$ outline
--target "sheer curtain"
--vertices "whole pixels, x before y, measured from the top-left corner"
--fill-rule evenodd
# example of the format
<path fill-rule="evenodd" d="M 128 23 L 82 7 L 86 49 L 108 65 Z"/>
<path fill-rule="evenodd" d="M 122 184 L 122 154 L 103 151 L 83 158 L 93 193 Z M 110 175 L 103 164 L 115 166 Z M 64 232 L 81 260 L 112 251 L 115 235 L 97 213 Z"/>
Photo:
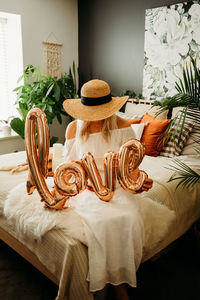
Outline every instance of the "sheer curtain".
<path fill-rule="evenodd" d="M 9 100 L 8 102 L 9 97 L 9 93 L 8 74 L 8 26 L 8 22 L 7 18 L 0 17 L 0 98 L 1 104 L 0 115 L 0 119 L 6 119 L 8 114 L 9 108 Z"/>
<path fill-rule="evenodd" d="M 16 100 L 16 92 L 13 92 L 13 89 L 20 85 L 16 82 L 21 75 L 23 70 L 22 43 L 21 28 L 21 19 L 20 15 L 5 13 L 0 11 L 0 120 L 7 120 L 9 116 L 13 116 L 17 114 L 16 108 L 14 104 Z"/>

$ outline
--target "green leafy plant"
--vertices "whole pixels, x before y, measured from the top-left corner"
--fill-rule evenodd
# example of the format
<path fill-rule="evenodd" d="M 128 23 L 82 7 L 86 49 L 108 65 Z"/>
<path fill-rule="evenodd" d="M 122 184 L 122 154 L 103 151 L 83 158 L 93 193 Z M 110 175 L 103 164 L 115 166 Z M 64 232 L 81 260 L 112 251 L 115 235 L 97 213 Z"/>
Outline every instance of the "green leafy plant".
<path fill-rule="evenodd" d="M 161 101 L 156 101 L 153 105 L 160 105 L 160 108 L 158 114 L 166 110 L 175 108 L 176 107 L 181 107 L 180 111 L 174 118 L 170 124 L 170 126 L 168 129 L 168 136 L 172 133 L 172 129 L 175 123 L 177 130 L 174 130 L 173 137 L 178 136 L 178 143 L 180 142 L 183 128 L 186 120 L 192 120 L 195 124 L 195 129 L 200 132 L 200 74 L 200 70 L 197 64 L 197 59 L 190 57 L 190 64 L 183 67 L 182 76 L 175 84 L 177 92 L 173 97 L 169 97 Z M 196 183 L 200 183 L 200 175 L 191 168 L 184 163 L 175 158 L 174 162 L 174 166 L 170 166 L 170 169 L 174 171 L 174 173 L 168 181 L 179 180 L 178 186 L 187 187 L 192 186 Z M 195 140 L 195 142 L 200 144 L 200 133 Z M 200 154 L 200 150 L 196 149 L 197 153 Z M 178 128 L 180 130 L 178 133 Z"/>
<path fill-rule="evenodd" d="M 125 90 L 127 89 L 123 90 L 120 94 L 120 96 L 129 96 L 129 98 L 133 98 L 137 100 L 142 99 L 143 99 L 145 98 L 141 95 L 143 94 L 137 94 L 133 91 L 135 90 L 130 89 L 132 90 Z"/>
<path fill-rule="evenodd" d="M 27 114 L 30 109 L 34 107 L 38 107 L 42 109 L 45 113 L 47 118 L 48 124 L 52 124 L 55 117 L 61 125 L 62 123 L 62 115 L 68 115 L 64 110 L 62 105 L 64 100 L 68 98 L 78 98 L 76 80 L 76 73 L 75 64 L 73 61 L 72 71 L 71 67 L 68 74 L 65 73 L 61 78 L 57 79 L 56 77 L 44 76 L 41 72 L 39 68 L 32 65 L 29 65 L 25 67 L 23 74 L 19 79 L 18 82 L 23 78 L 25 83 L 13 90 L 17 92 L 17 100 L 16 102 L 17 108 L 20 114 L 21 118 L 13 118 L 10 124 L 12 129 L 19 135 L 24 139 L 25 122 Z M 53 137 L 53 141 L 56 141 L 55 137 Z"/>
<path fill-rule="evenodd" d="M 190 56 L 190 62 L 189 67 L 187 63 L 185 67 L 183 67 L 182 74 L 182 78 L 175 82 L 175 86 L 177 93 L 173 97 L 169 97 L 160 101 L 155 101 L 153 105 L 160 105 L 160 110 L 159 108 L 158 114 L 167 110 L 172 109 L 176 107 L 182 107 L 178 115 L 177 114 L 169 126 L 172 127 L 174 123 L 178 121 L 178 124 L 182 127 L 178 135 L 178 142 L 180 139 L 186 118 L 195 121 L 195 122 L 200 130 L 200 121 L 198 112 L 200 111 L 200 70 L 197 66 L 197 60 Z M 177 134 L 177 132 L 174 133 Z M 170 130 L 169 133 L 170 135 Z"/>
<path fill-rule="evenodd" d="M 171 165 L 167 168 L 170 170 L 174 171 L 174 172 L 168 181 L 170 182 L 175 180 L 179 180 L 179 182 L 176 187 L 177 189 L 180 185 L 181 186 L 185 188 L 189 188 L 191 185 L 191 187 L 195 184 L 200 182 L 200 174 L 199 174 L 191 168 L 184 163 L 178 159 L 174 159 L 174 165 Z"/>

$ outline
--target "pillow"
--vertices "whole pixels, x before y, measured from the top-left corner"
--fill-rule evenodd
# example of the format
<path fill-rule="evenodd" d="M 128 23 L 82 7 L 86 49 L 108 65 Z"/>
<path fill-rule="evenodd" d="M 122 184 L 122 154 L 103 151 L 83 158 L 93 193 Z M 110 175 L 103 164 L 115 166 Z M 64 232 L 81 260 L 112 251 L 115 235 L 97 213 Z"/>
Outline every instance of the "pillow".
<path fill-rule="evenodd" d="M 144 130 L 145 124 L 146 123 L 142 123 L 138 124 L 131 124 L 131 128 L 132 128 L 135 134 L 135 138 L 140 141 Z"/>
<path fill-rule="evenodd" d="M 173 120 L 175 116 L 176 117 L 177 114 L 183 109 L 185 108 L 183 107 L 174 107 L 172 110 L 172 118 Z"/>
<path fill-rule="evenodd" d="M 172 128 L 172 132 L 171 137 L 170 137 L 160 153 L 161 156 L 170 157 L 179 156 L 184 147 L 188 139 L 194 125 L 194 123 L 189 121 L 185 121 L 181 137 L 179 144 L 178 143 L 178 136 L 180 132 L 180 125 L 177 129 L 177 121 L 175 124 Z M 173 132 L 175 129 L 176 127 L 177 133 L 174 138 L 173 133 Z"/>
<path fill-rule="evenodd" d="M 138 104 L 127 102 L 125 109 L 125 113 L 128 114 L 132 114 L 136 115 L 141 116 L 140 118 L 144 116 L 147 111 L 149 115 L 154 116 L 155 116 L 158 111 L 158 108 L 159 110 L 160 106 L 154 106 L 150 104 Z M 158 118 L 166 120 L 167 118 L 168 111 L 166 111 L 158 115 Z"/>
<path fill-rule="evenodd" d="M 166 130 L 168 126 L 171 121 L 171 119 L 165 120 L 150 116 L 147 112 L 142 119 L 141 122 L 142 123 L 148 122 L 147 126 L 145 126 L 141 141 L 145 144 L 145 154 L 151 156 L 158 156 L 160 151 L 162 150 L 163 144 L 163 140 L 165 133 Z"/>
<path fill-rule="evenodd" d="M 126 120 L 130 122 L 130 124 L 137 124 L 141 123 L 141 119 L 128 119 Z"/>
<path fill-rule="evenodd" d="M 181 153 L 181 155 L 197 155 L 197 151 L 194 149 L 196 148 L 200 150 L 200 144 L 195 141 L 200 141 L 200 123 L 195 121 L 196 120 L 190 120 L 192 119 L 186 116 L 186 120 L 194 123 L 194 125 L 191 132 L 189 137 Z M 195 114 L 197 119 L 200 120 L 200 111 L 197 109 L 191 109 L 190 108 L 189 113 L 193 115 Z"/>
<path fill-rule="evenodd" d="M 181 153 L 181 155 L 197 155 L 197 151 L 194 149 L 196 148 L 200 150 L 200 144 L 195 141 L 198 141 L 200 138 L 200 133 L 199 129 L 195 129 L 195 126 L 194 126 L 186 143 Z"/>
<path fill-rule="evenodd" d="M 144 114 L 129 113 L 127 112 L 128 113 L 120 112 L 120 111 L 115 114 L 122 118 L 131 119 L 140 119 L 142 118 Z"/>

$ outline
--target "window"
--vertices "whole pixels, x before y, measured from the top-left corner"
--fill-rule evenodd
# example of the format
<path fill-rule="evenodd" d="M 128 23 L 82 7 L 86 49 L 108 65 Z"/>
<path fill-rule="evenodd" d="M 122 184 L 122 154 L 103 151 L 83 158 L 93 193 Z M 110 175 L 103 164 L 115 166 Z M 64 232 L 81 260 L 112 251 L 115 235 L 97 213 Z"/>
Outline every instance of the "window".
<path fill-rule="evenodd" d="M 13 92 L 13 89 L 17 87 L 18 83 L 17 82 L 18 78 L 22 75 L 23 69 L 22 43 L 21 24 L 21 16 L 19 15 L 1 12 L 0 13 L 0 120 L 6 120 L 10 116 L 17 115 L 16 109 L 14 105 L 16 98 L 16 92 Z"/>

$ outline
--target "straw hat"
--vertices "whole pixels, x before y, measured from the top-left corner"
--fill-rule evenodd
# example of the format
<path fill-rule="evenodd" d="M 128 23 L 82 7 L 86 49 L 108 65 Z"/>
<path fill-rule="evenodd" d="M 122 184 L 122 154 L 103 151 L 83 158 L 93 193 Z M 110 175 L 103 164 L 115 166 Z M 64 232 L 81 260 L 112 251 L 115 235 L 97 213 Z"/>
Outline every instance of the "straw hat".
<path fill-rule="evenodd" d="M 89 81 L 82 86 L 81 91 L 81 99 L 68 99 L 64 101 L 63 106 L 67 113 L 73 117 L 80 120 L 89 121 L 94 121 L 101 120 L 107 118 L 111 116 L 116 112 L 125 104 L 129 97 L 128 96 L 120 97 L 112 97 L 111 94 L 109 85 L 104 81 L 95 79 Z"/>

